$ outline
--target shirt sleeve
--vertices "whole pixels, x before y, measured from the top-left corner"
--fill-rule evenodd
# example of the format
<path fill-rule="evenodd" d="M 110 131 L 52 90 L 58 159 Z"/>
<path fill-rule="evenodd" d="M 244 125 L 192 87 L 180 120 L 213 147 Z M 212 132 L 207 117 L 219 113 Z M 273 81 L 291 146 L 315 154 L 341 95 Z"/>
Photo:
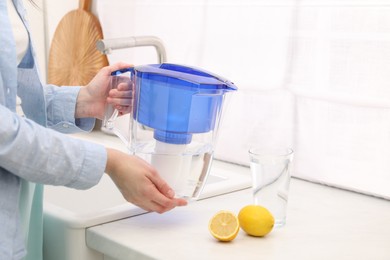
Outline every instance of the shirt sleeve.
<path fill-rule="evenodd" d="M 64 86 L 60 87 L 52 85 L 46 85 L 44 89 L 45 89 L 46 106 L 47 114 L 47 127 L 48 127 L 62 133 L 73 133 L 83 131 L 91 131 L 94 126 L 95 122 L 95 118 L 87 118 L 75 119 L 75 112 L 77 96 L 79 92 L 81 87 L 77 86 Z"/>
<path fill-rule="evenodd" d="M 21 117 L 11 111 L 2 105 L 0 105 L 0 117 L 2 121 L 0 125 L 0 167 L 31 182 L 55 185 L 60 185 L 78 189 L 86 189 L 91 187 L 98 183 L 104 172 L 107 159 L 106 150 L 104 146 L 83 140 L 77 139 L 72 137 L 44 127 L 27 118 Z"/>

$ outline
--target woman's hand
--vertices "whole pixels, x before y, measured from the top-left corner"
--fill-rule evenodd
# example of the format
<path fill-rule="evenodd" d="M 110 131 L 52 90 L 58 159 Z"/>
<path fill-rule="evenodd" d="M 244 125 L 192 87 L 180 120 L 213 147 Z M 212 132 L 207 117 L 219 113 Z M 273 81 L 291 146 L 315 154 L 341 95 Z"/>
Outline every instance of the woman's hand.
<path fill-rule="evenodd" d="M 121 114 L 128 113 L 131 109 L 131 100 L 132 96 L 129 84 L 122 84 L 118 85 L 118 90 L 111 90 L 109 89 L 111 77 L 111 73 L 114 71 L 132 67 L 132 65 L 125 63 L 116 63 L 116 64 L 102 68 L 90 82 L 84 87 L 82 87 L 77 98 L 76 105 L 75 118 L 93 117 L 94 118 L 103 119 L 105 108 L 107 102 L 113 104 L 115 108 L 117 108 Z M 109 94 L 110 98 L 107 98 Z"/>
<path fill-rule="evenodd" d="M 112 77 L 112 89 L 108 92 L 107 103 L 112 105 L 114 108 L 118 110 L 119 115 L 130 113 L 132 110 L 133 88 L 133 84 L 130 79 L 129 75 L 125 74 L 126 75 Z"/>
<path fill-rule="evenodd" d="M 150 165 L 138 157 L 129 155 L 113 149 L 107 148 L 108 160 L 107 158 L 106 172 L 114 182 L 126 200 L 148 211 L 154 211 L 160 213 L 162 213 L 170 210 L 177 206 L 183 206 L 187 205 L 187 201 L 183 199 L 174 198 L 174 192 L 163 179 L 161 179 L 156 170 Z"/>

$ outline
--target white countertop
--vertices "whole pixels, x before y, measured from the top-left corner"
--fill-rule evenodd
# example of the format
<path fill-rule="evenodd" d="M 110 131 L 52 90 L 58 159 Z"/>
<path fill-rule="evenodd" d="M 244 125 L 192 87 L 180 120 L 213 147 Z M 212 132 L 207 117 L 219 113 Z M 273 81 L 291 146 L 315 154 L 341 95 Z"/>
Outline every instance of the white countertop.
<path fill-rule="evenodd" d="M 287 222 L 286 226 L 272 231 L 269 235 L 263 238 L 249 237 L 241 230 L 235 240 L 229 243 L 218 242 L 208 232 L 208 222 L 212 215 L 221 210 L 230 210 L 237 213 L 245 205 L 251 203 L 251 190 L 247 189 L 190 203 L 187 207 L 177 208 L 164 214 L 150 213 L 92 227 L 87 229 L 87 246 L 104 254 L 110 259 L 244 259 L 333 259 L 342 260 L 349 259 L 354 260 L 365 259 L 386 260 L 390 259 L 390 205 L 389 201 L 296 179 L 292 179 L 289 198 Z"/>
<path fill-rule="evenodd" d="M 87 190 L 70 189 L 66 187 L 50 186 L 45 186 L 45 191 L 44 210 L 45 216 L 49 216 L 57 220 L 61 220 L 63 224 L 70 228 L 84 228 L 94 226 L 103 223 L 110 222 L 140 214 L 145 213 L 145 211 L 127 202 L 114 184 L 109 176 L 104 174 L 99 184 Z M 250 187 L 251 183 L 250 168 L 219 161 L 214 159 L 210 171 L 210 175 L 207 180 L 207 184 L 203 190 L 200 198 L 205 198 L 235 191 Z M 120 150 L 124 152 L 128 152 L 124 144 L 117 137 L 105 134 L 99 131 L 95 131 L 91 133 L 79 133 L 74 135 L 74 137 L 83 139 L 102 144 L 108 147 L 112 147 Z"/>

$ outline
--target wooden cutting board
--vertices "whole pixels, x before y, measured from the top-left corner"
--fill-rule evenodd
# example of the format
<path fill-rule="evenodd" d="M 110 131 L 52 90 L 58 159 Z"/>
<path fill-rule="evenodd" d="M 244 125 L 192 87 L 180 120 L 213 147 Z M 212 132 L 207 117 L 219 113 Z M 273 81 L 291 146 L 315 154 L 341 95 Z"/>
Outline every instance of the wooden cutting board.
<path fill-rule="evenodd" d="M 48 83 L 50 84 L 71 86 L 76 85 L 86 85 L 95 75 L 101 68 L 108 65 L 108 61 L 106 55 L 101 54 L 96 48 L 96 41 L 103 38 L 103 33 L 98 19 L 90 12 L 91 0 L 80 0 L 78 9 L 68 12 L 61 20 L 57 27 L 52 40 L 50 48 L 48 66 Z"/>

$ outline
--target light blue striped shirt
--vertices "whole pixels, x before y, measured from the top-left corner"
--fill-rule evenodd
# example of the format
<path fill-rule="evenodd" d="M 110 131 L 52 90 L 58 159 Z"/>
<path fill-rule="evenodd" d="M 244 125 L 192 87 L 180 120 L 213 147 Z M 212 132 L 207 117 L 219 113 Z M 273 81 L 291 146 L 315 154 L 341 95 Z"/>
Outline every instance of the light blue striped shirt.
<path fill-rule="evenodd" d="M 103 146 L 72 138 L 61 133 L 73 133 L 79 131 L 90 131 L 93 127 L 95 121 L 91 118 L 81 119 L 74 119 L 76 100 L 80 87 L 58 87 L 51 85 L 42 85 L 38 74 L 34 52 L 30 42 L 27 52 L 18 66 L 16 59 L 15 44 L 7 12 L 7 0 L 0 0 L 0 174 L 0 259 L 22 259 L 26 253 L 26 244 L 33 255 L 28 255 L 29 259 L 40 260 L 42 245 L 42 188 L 40 184 L 61 185 L 79 189 L 87 189 L 98 183 L 104 171 L 107 158 L 106 151 Z M 21 0 L 13 0 L 16 9 L 30 33 L 26 20 L 26 14 Z M 16 94 L 21 98 L 23 111 L 26 117 L 21 117 L 15 113 L 16 105 Z"/>

